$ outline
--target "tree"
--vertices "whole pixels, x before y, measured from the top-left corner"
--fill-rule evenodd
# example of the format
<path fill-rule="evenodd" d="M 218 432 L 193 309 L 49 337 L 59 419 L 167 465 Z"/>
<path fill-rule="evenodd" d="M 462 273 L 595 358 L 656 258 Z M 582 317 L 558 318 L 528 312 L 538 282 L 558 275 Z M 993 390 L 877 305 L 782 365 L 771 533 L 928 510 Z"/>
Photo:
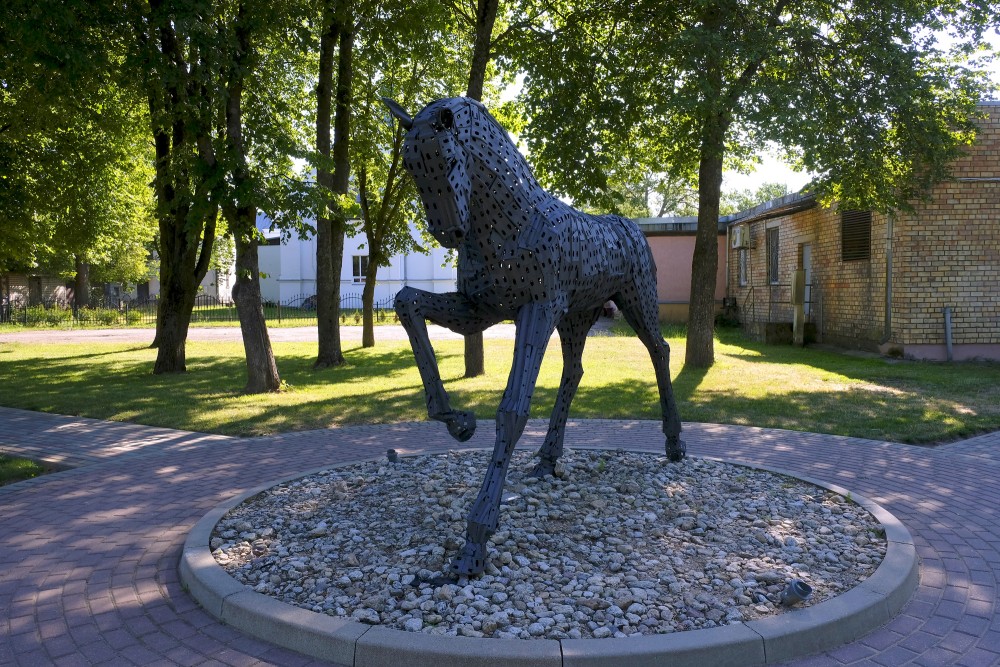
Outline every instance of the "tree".
<path fill-rule="evenodd" d="M 317 215 L 317 306 L 318 352 L 314 368 L 324 368 L 344 364 L 339 328 L 340 292 L 340 269 L 343 259 L 344 236 L 347 222 L 345 197 L 348 193 L 350 172 L 350 151 L 349 147 L 352 105 L 353 58 L 356 27 L 351 0 L 323 0 L 322 9 L 317 91 L 316 142 L 317 183 L 326 197 Z M 333 128 L 333 140 L 331 145 L 331 121 Z M 334 63 L 338 74 L 334 80 Z"/>
<path fill-rule="evenodd" d="M 525 136 L 542 181 L 580 202 L 608 191 L 607 173 L 629 161 L 697 180 L 699 195 L 686 359 L 691 367 L 706 367 L 714 362 L 713 331 L 717 232 L 723 167 L 742 162 L 770 140 L 796 155 L 800 165 L 817 175 L 810 187 L 823 198 L 881 210 L 902 207 L 947 174 L 947 165 L 971 138 L 973 107 L 985 90 L 984 76 L 964 66 L 960 57 L 977 46 L 985 22 L 997 19 L 986 4 L 974 1 L 840 3 L 803 0 L 773 0 L 763 3 L 688 1 L 671 3 L 593 0 L 562 13 L 552 12 L 519 62 L 527 72 L 523 96 L 531 121 Z M 961 43 L 951 53 L 936 42 L 935 33 L 945 29 L 953 31 Z"/>
<path fill-rule="evenodd" d="M 610 212 L 630 218 L 635 218 L 696 215 L 697 189 L 690 184 L 665 173 L 646 172 L 635 174 L 610 174 L 607 179 L 607 197 L 601 199 L 599 203 L 581 202 L 579 207 L 587 213 L 598 214 Z"/>
<path fill-rule="evenodd" d="M 78 306 L 88 305 L 90 273 L 103 280 L 134 283 L 146 276 L 146 247 L 152 235 L 151 197 L 147 185 L 152 176 L 152 155 L 144 139 L 145 111 L 135 90 L 109 76 L 122 59 L 122 46 L 99 27 L 104 17 L 100 8 L 88 4 L 19 2 L 15 0 L 0 8 L 0 40 L 17 48 L 5 49 L 0 60 L 0 185 L 0 271 L 38 267 L 76 278 L 75 301 Z"/>
<path fill-rule="evenodd" d="M 361 228 L 367 239 L 368 263 L 365 269 L 362 296 L 363 316 L 362 347 L 373 347 L 375 343 L 374 330 L 374 296 L 378 268 L 389 265 L 393 255 L 420 249 L 409 233 L 409 223 L 416 219 L 417 209 L 413 204 L 417 201 L 412 182 L 403 178 L 401 161 L 404 133 L 401 127 L 397 127 L 392 134 L 388 155 L 368 156 L 369 160 L 363 160 L 357 169 L 361 219 Z M 379 181 L 382 185 L 381 189 L 372 190 L 372 180 Z"/>
<path fill-rule="evenodd" d="M 397 3 L 380 3 L 365 21 L 380 28 L 363 32 L 358 45 L 356 64 L 363 85 L 358 85 L 354 95 L 359 112 L 356 117 L 352 156 L 360 206 L 360 228 L 367 238 L 368 260 L 363 291 L 363 347 L 374 346 L 373 306 L 377 269 L 388 265 L 393 255 L 422 249 L 411 235 L 410 226 L 423 214 L 418 192 L 401 165 L 405 131 L 388 112 L 380 98 L 388 97 L 410 109 L 418 109 L 428 101 L 447 96 L 464 82 L 464 69 L 453 55 L 465 45 L 457 43 L 449 15 L 437 0 L 408 1 Z"/>
<path fill-rule="evenodd" d="M 186 372 L 186 337 L 198 287 L 208 271 L 217 229 L 219 210 L 218 193 L 225 180 L 216 157 L 215 132 L 220 121 L 220 94 L 215 57 L 220 51 L 219 37 L 209 24 L 215 14 L 211 1 L 179 5 L 163 0 L 152 0 L 147 4 L 139 2 L 127 5 L 127 16 L 133 30 L 134 58 L 141 88 L 147 98 L 155 156 L 154 192 L 156 196 L 159 231 L 157 250 L 160 266 L 160 289 L 154 345 L 157 349 L 154 374 Z"/>
<path fill-rule="evenodd" d="M 259 50 L 265 28 L 269 23 L 261 7 L 257 8 L 258 15 L 251 14 L 245 2 L 238 2 L 235 20 L 219 25 L 219 32 L 233 31 L 227 40 L 232 46 L 227 64 L 219 70 L 224 81 L 225 123 L 223 151 L 232 190 L 232 196 L 222 198 L 222 209 L 235 242 L 236 278 L 233 293 L 240 323 L 247 367 L 247 382 L 244 393 L 261 393 L 277 391 L 281 384 L 264 317 L 260 288 L 256 220 L 258 207 L 253 193 L 257 188 L 248 158 L 252 147 L 244 132 L 244 99 L 251 91 L 247 90 L 248 79 L 260 68 L 262 56 Z"/>
<path fill-rule="evenodd" d="M 154 373 L 185 371 L 184 348 L 195 294 L 210 264 L 221 212 L 235 243 L 237 278 L 234 290 L 247 358 L 247 392 L 274 391 L 280 383 L 263 318 L 257 264 L 256 211 L 264 208 L 279 226 L 297 223 L 301 215 L 303 186 L 291 178 L 291 156 L 304 153 L 302 126 L 291 120 L 302 116 L 305 81 L 302 53 L 309 38 L 300 4 L 244 1 L 176 3 L 154 0 L 147 5 L 131 4 L 129 16 L 138 50 L 136 62 L 148 100 L 156 158 L 155 188 L 160 221 L 159 254 L 161 282 L 157 335 L 158 353 Z"/>

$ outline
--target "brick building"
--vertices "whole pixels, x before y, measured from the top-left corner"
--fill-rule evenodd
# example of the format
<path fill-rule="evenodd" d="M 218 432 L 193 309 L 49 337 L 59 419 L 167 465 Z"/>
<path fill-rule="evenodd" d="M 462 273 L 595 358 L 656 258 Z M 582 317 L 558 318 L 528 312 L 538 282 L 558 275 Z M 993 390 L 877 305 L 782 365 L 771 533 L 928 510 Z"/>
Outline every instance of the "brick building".
<path fill-rule="evenodd" d="M 728 301 L 751 336 L 765 338 L 779 335 L 792 323 L 791 286 L 796 268 L 806 271 L 806 317 L 815 340 L 920 359 L 1000 359 L 1000 101 L 981 104 L 986 116 L 976 142 L 953 166 L 954 179 L 935 186 L 929 202 L 919 204 L 913 213 L 895 212 L 887 215 L 820 207 L 811 196 L 799 194 L 786 196 L 737 215 L 730 221 L 726 280 Z"/>

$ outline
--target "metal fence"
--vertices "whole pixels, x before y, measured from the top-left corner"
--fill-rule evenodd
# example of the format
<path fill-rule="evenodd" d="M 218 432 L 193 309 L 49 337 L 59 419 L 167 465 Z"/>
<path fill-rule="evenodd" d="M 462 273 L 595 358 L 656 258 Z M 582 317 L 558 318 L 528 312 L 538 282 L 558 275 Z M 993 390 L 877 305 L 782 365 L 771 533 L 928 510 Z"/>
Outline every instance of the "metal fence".
<path fill-rule="evenodd" d="M 0 323 L 12 323 L 27 326 L 47 326 L 70 325 L 115 327 L 155 325 L 158 299 L 152 298 L 143 300 L 92 300 L 89 307 L 79 308 L 62 301 L 47 301 L 31 305 L 24 301 L 5 301 L 0 304 Z M 274 323 L 294 322 L 306 326 L 316 322 L 316 295 L 299 295 L 280 302 L 263 302 L 265 320 Z M 235 304 L 229 300 L 222 300 L 206 295 L 196 297 L 191 319 L 192 325 L 211 323 L 238 325 L 239 320 Z M 362 324 L 363 304 L 360 293 L 341 296 L 340 309 L 340 322 L 347 325 Z M 392 298 L 374 302 L 373 311 L 376 322 L 396 322 Z"/>

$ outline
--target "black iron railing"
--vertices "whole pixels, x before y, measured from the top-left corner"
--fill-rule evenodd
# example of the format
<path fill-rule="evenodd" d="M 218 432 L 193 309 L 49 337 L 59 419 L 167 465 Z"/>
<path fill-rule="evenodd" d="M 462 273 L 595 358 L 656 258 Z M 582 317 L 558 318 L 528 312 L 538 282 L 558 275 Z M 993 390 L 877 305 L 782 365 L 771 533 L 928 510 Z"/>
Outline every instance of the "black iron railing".
<path fill-rule="evenodd" d="M 0 323 L 12 323 L 28 326 L 49 326 L 72 325 L 101 327 L 146 326 L 155 325 L 158 302 L 157 298 L 141 299 L 93 300 L 88 307 L 80 308 L 64 301 L 52 300 L 29 304 L 27 300 L 16 299 L 0 302 Z M 264 302 L 265 320 L 281 323 L 292 322 L 306 326 L 316 322 L 316 295 L 300 295 L 278 302 Z M 191 319 L 192 325 L 213 323 L 238 325 L 239 320 L 235 304 L 230 300 L 221 300 L 208 295 L 200 295 L 196 297 Z M 340 322 L 347 325 L 361 324 L 363 316 L 362 296 L 358 294 L 342 295 L 340 306 Z M 395 321 L 392 297 L 373 303 L 373 312 L 377 322 Z"/>

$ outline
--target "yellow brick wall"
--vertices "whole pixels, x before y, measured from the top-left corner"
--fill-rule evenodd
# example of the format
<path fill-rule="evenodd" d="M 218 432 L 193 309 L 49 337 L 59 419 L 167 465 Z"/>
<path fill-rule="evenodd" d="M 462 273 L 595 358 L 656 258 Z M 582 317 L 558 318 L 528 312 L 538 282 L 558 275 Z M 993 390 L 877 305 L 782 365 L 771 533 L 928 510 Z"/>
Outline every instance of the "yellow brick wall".
<path fill-rule="evenodd" d="M 943 308 L 952 307 L 953 344 L 1000 344 L 1000 180 L 958 181 L 941 183 L 933 190 L 931 202 L 920 204 L 914 214 L 900 214 L 895 252 L 894 316 L 899 322 L 897 342 L 904 344 L 941 344 L 945 341 Z M 975 145 L 952 167 L 956 179 L 1000 179 L 1000 103 L 982 107 L 990 115 L 981 124 Z"/>
<path fill-rule="evenodd" d="M 914 214 L 901 216 L 895 253 L 897 271 L 894 289 L 894 318 L 898 319 L 899 344 L 944 344 L 944 307 L 951 306 L 954 344 L 1000 344 L 1000 182 L 957 182 L 939 186 L 931 203 L 920 207 Z"/>
<path fill-rule="evenodd" d="M 893 224 L 892 254 L 893 258 L 891 343 L 901 345 L 940 344 L 944 342 L 943 307 L 953 308 L 953 344 L 1000 344 L 1000 103 L 981 107 L 988 113 L 976 142 L 953 167 L 956 179 L 995 179 L 999 180 L 950 181 L 935 187 L 930 201 L 920 203 L 913 214 L 899 213 Z M 841 262 L 840 223 L 837 209 L 813 208 L 770 220 L 750 223 L 752 243 L 751 258 L 753 290 L 738 285 L 737 250 L 731 250 L 728 275 L 729 295 L 735 297 L 743 323 L 791 322 L 791 307 L 774 303 L 788 300 L 788 287 L 772 287 L 767 284 L 765 228 L 777 222 L 780 228 L 779 284 L 789 286 L 800 259 L 800 243 L 811 243 L 814 287 L 811 320 L 816 323 L 820 339 L 872 348 L 885 338 L 886 251 L 887 217 L 873 215 L 871 261 Z"/>
<path fill-rule="evenodd" d="M 886 226 L 884 217 L 873 216 L 871 261 L 841 262 L 840 218 L 837 210 L 817 207 L 769 220 L 749 223 L 752 242 L 750 253 L 752 272 L 751 286 L 739 287 L 736 250 L 731 251 L 729 278 L 730 295 L 736 297 L 742 322 L 758 324 L 768 322 L 792 322 L 792 312 L 789 293 L 794 271 L 800 266 L 802 244 L 810 244 L 812 249 L 812 283 L 809 320 L 815 323 L 820 338 L 865 347 L 876 346 L 884 331 L 885 242 Z M 779 285 L 768 285 L 767 266 L 766 229 L 777 223 L 779 230 Z"/>

